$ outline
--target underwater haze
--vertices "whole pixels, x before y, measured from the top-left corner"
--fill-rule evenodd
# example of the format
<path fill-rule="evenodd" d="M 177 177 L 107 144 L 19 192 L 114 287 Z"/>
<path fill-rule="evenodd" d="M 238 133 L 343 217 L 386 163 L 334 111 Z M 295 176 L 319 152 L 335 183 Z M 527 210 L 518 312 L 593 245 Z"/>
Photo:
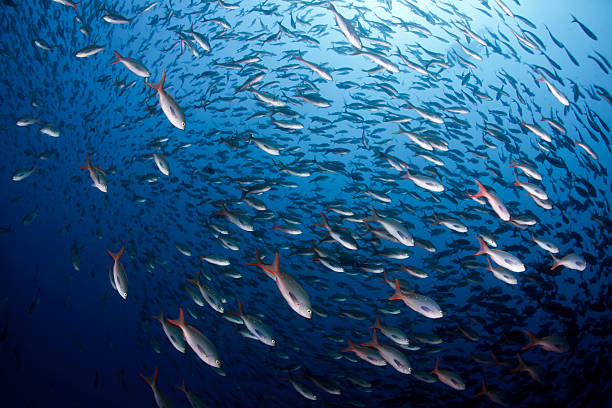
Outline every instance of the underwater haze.
<path fill-rule="evenodd" d="M 364 0 L 360 1 L 258 0 L 80 0 L 0 0 L 0 98 L 0 249 L 0 387 L 4 407 L 605 407 L 612 401 L 611 365 L 612 241 L 611 197 L 612 55 L 610 0 Z"/>

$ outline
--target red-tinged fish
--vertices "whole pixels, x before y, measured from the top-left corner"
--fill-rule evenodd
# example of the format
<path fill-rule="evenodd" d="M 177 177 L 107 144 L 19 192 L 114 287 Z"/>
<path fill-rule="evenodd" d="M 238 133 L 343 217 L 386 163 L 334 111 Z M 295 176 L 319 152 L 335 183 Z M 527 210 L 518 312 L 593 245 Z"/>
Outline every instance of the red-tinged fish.
<path fill-rule="evenodd" d="M 441 382 L 456 390 L 465 390 L 466 385 L 462 378 L 457 374 L 451 371 L 447 370 L 443 370 L 439 369 L 439 359 L 437 356 L 435 368 L 429 373 L 436 375 Z"/>
<path fill-rule="evenodd" d="M 501 219 L 504 221 L 509 221 L 511 217 L 510 216 L 509 212 L 501 200 L 497 196 L 493 194 L 488 192 L 484 186 L 477 180 L 475 180 L 479 188 L 478 192 L 470 197 L 475 198 L 484 197 L 488 202 L 490 206 L 499 217 Z"/>
<path fill-rule="evenodd" d="M 478 252 L 473 256 L 485 254 L 490 256 L 493 261 L 498 265 L 503 267 L 513 272 L 524 272 L 525 268 L 524 264 L 515 256 L 507 252 L 501 250 L 489 248 L 485 242 L 481 238 L 477 236 L 477 238 L 480 244 L 480 248 Z"/>
<path fill-rule="evenodd" d="M 142 63 L 135 59 L 126 57 L 122 57 L 117 51 L 113 51 L 116 57 L 116 59 L 108 65 L 113 65 L 120 62 L 129 70 L 135 74 L 140 77 L 146 78 L 150 77 L 151 73 L 149 71 Z"/>
<path fill-rule="evenodd" d="M 383 228 L 388 233 L 395 238 L 399 242 L 404 245 L 409 247 L 414 246 L 414 238 L 406 228 L 399 222 L 393 219 L 389 218 L 384 218 L 380 216 L 372 205 L 372 217 L 367 219 L 362 220 L 365 222 L 376 222 L 380 224 Z"/>
<path fill-rule="evenodd" d="M 569 351 L 569 345 L 564 337 L 555 335 L 539 338 L 529 331 L 525 330 L 525 333 L 528 335 L 529 341 L 527 345 L 521 349 L 523 351 L 531 348 L 535 346 L 539 346 L 544 350 L 553 352 L 558 353 L 563 353 Z"/>
<path fill-rule="evenodd" d="M 493 273 L 494 276 L 498 279 L 509 284 L 514 285 L 518 282 L 516 277 L 510 272 L 509 272 L 504 269 L 493 268 L 489 257 L 487 257 L 488 264 L 488 268 L 484 268 L 487 270 Z"/>
<path fill-rule="evenodd" d="M 581 256 L 574 253 L 569 253 L 571 254 L 566 255 L 562 258 L 556 258 L 551 252 L 551 256 L 553 259 L 553 266 L 549 269 L 553 270 L 559 266 L 563 266 L 567 268 L 575 270 L 582 271 L 586 268 L 587 264 L 585 260 Z"/>
<path fill-rule="evenodd" d="M 165 71 L 164 69 L 160 82 L 153 84 L 146 82 L 147 86 L 157 90 L 159 98 L 159 102 L 163 112 L 172 124 L 179 129 L 184 130 L 186 125 L 184 114 L 180 106 L 173 97 L 164 90 L 165 76 Z"/>
<path fill-rule="evenodd" d="M 362 346 L 370 347 L 376 349 L 386 362 L 390 364 L 394 368 L 398 371 L 403 374 L 411 374 L 411 366 L 408 360 L 404 354 L 398 350 L 390 346 L 381 344 L 379 343 L 376 330 L 375 328 L 372 340 L 366 343 L 363 343 Z"/>
<path fill-rule="evenodd" d="M 371 348 L 363 347 L 358 347 L 352 342 L 350 338 L 347 338 L 349 345 L 347 349 L 340 350 L 340 352 L 353 352 L 361 359 L 375 366 L 383 366 L 388 365 L 384 358 L 382 358 L 379 352 Z"/>
<path fill-rule="evenodd" d="M 504 406 L 509 406 L 508 397 L 506 393 L 500 390 L 494 389 L 487 389 L 484 378 L 482 381 L 482 387 L 480 391 L 474 396 L 476 397 L 483 396 L 487 396 L 491 401 L 497 404 Z"/>
<path fill-rule="evenodd" d="M 519 361 L 517 367 L 511 370 L 510 369 L 510 373 L 522 372 L 526 372 L 536 381 L 541 384 L 543 384 L 541 368 L 535 365 L 527 365 L 519 353 L 516 353 Z"/>
<path fill-rule="evenodd" d="M 435 301 L 428 297 L 417 293 L 403 292 L 400 287 L 398 279 L 395 279 L 396 286 L 395 289 L 395 293 L 387 300 L 401 300 L 409 307 L 416 312 L 428 318 L 435 319 L 443 317 L 443 313 L 439 305 Z"/>
<path fill-rule="evenodd" d="M 186 280 L 199 288 L 200 293 L 208 305 L 213 309 L 219 313 L 224 313 L 224 308 L 222 300 L 214 289 L 202 283 L 200 276 L 200 272 L 198 269 L 196 280 L 188 279 Z"/>
<path fill-rule="evenodd" d="M 92 166 L 90 160 L 90 156 L 87 152 L 87 160 L 85 165 L 79 167 L 79 169 L 87 170 L 93 182 L 93 186 L 97 188 L 101 191 L 105 193 L 109 190 L 108 189 L 105 172 L 101 168 L 94 166 Z"/>
<path fill-rule="evenodd" d="M 158 369 L 159 368 L 155 367 L 155 371 L 153 376 L 147 377 L 140 373 L 141 378 L 150 386 L 153 392 L 156 403 L 159 408 L 174 408 L 174 404 L 172 400 L 169 399 L 169 397 L 160 391 L 157 386 L 158 376 Z"/>
<path fill-rule="evenodd" d="M 207 364 L 213 367 L 219 368 L 221 364 L 216 348 L 212 342 L 197 329 L 185 323 L 184 314 L 181 307 L 179 310 L 179 320 L 167 320 L 172 324 L 179 327 L 183 332 L 186 342 L 199 358 Z"/>
<path fill-rule="evenodd" d="M 265 344 L 269 346 L 275 346 L 276 343 L 273 335 L 269 328 L 259 319 L 253 316 L 245 314 L 241 301 L 238 298 L 239 311 L 236 315 L 241 318 L 245 326 L 250 333 L 255 336 L 256 339 Z"/>
<path fill-rule="evenodd" d="M 158 317 L 153 315 L 151 317 L 161 323 L 164 332 L 167 337 L 176 350 L 184 354 L 186 347 L 185 340 L 180 329 L 173 325 L 168 322 L 165 316 L 163 307 L 161 313 Z"/>
<path fill-rule="evenodd" d="M 207 408 L 207 406 L 200 398 L 200 397 L 195 394 L 194 393 L 187 390 L 186 385 L 184 380 L 183 378 L 182 386 L 180 387 L 176 387 L 176 388 L 184 393 L 190 404 L 192 408 Z"/>
<path fill-rule="evenodd" d="M 258 266 L 266 272 L 273 275 L 279 290 L 286 301 L 293 310 L 300 315 L 308 319 L 312 318 L 311 302 L 308 294 L 298 282 L 292 277 L 286 273 L 280 270 L 279 261 L 279 254 L 276 252 L 274 264 L 264 266 L 257 250 L 257 262 L 246 265 L 254 265 Z"/>
<path fill-rule="evenodd" d="M 126 272 L 123 266 L 120 261 L 121 256 L 124 250 L 123 246 L 120 251 L 115 254 L 111 252 L 107 249 L 108 254 L 113 258 L 114 262 L 112 269 L 113 279 L 114 284 L 117 291 L 123 299 L 127 299 L 128 293 L 128 281 Z"/>

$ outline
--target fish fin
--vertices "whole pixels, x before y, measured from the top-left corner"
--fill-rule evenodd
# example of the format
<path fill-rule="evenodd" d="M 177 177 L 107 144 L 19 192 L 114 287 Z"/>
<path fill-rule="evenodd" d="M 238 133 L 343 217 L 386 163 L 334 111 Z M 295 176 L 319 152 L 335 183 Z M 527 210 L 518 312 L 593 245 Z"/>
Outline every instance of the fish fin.
<path fill-rule="evenodd" d="M 480 247 L 477 253 L 473 254 L 473 256 L 485 254 L 488 254 L 489 250 L 488 246 L 487 245 L 481 238 L 477 236 L 476 238 L 479 240 L 480 246 Z"/>
<path fill-rule="evenodd" d="M 116 59 L 110 63 L 109 64 L 109 65 L 113 65 L 117 63 L 122 61 L 122 57 L 121 56 L 117 51 L 113 51 L 113 52 L 115 55 Z"/>
<path fill-rule="evenodd" d="M 140 374 L 141 378 L 152 388 L 154 389 L 157 387 L 158 371 L 158 367 L 155 367 L 155 371 L 153 375 L 151 377 L 147 377 L 142 374 Z"/>
<path fill-rule="evenodd" d="M 400 287 L 398 279 L 395 279 L 396 285 L 396 289 L 394 293 L 391 297 L 388 298 L 388 300 L 399 300 L 403 299 L 403 294 Z"/>
<path fill-rule="evenodd" d="M 110 251 L 107 248 L 106 250 L 110 256 L 114 259 L 115 262 L 118 262 L 121 257 L 122 254 L 124 250 L 124 246 L 122 246 L 122 248 L 119 252 L 115 254 Z"/>
<path fill-rule="evenodd" d="M 377 315 L 374 325 L 368 328 L 369 329 L 382 329 L 382 326 L 379 318 Z"/>
<path fill-rule="evenodd" d="M 237 299 L 237 301 L 238 303 L 240 316 L 244 316 L 244 312 L 242 303 L 241 303 L 240 299 Z"/>
<path fill-rule="evenodd" d="M 90 163 L 90 157 L 89 153 L 85 154 L 87 155 L 86 164 L 81 166 L 78 166 L 79 169 L 88 170 L 89 170 L 91 164 Z"/>
<path fill-rule="evenodd" d="M 513 170 L 513 171 L 515 178 L 516 181 L 513 184 L 516 186 L 520 187 L 521 185 L 520 179 L 519 181 L 516 171 L 517 170 Z"/>
<path fill-rule="evenodd" d="M 525 330 L 525 333 L 528 335 L 529 339 L 529 343 L 524 347 L 520 350 L 523 351 L 533 347 L 537 345 L 538 339 L 534 334 L 527 330 Z"/>
<path fill-rule="evenodd" d="M 279 261 L 279 255 L 278 251 L 276 251 L 274 263 L 273 264 L 271 273 L 272 273 L 275 275 L 277 275 L 280 270 Z"/>
<path fill-rule="evenodd" d="M 179 308 L 179 318 L 176 320 L 168 319 L 168 322 L 176 326 L 181 328 L 185 326 L 186 325 L 185 323 L 184 314 L 182 308 Z"/>
<path fill-rule="evenodd" d="M 438 371 L 439 363 L 439 357 L 436 357 L 436 363 L 434 369 L 429 373 L 432 374 L 436 374 L 439 370 Z"/>
<path fill-rule="evenodd" d="M 375 328 L 374 330 L 373 339 L 365 343 L 363 343 L 360 345 L 367 347 L 377 348 L 381 345 L 379 343 L 377 333 Z"/>
<path fill-rule="evenodd" d="M 330 227 L 328 223 L 327 218 L 323 212 L 320 213 L 322 220 L 321 224 L 315 224 L 313 225 L 317 226 L 329 229 Z"/>
<path fill-rule="evenodd" d="M 183 378 L 182 383 L 183 384 L 179 387 L 180 386 L 176 386 L 177 389 L 183 392 L 187 395 L 188 395 L 188 392 L 186 388 L 185 380 Z"/>
<path fill-rule="evenodd" d="M 485 381 L 486 380 L 482 379 L 482 387 L 480 391 L 476 394 L 475 393 L 475 397 L 484 396 L 488 395 L 488 391 L 486 387 Z"/>
<path fill-rule="evenodd" d="M 473 198 L 483 197 L 487 197 L 488 195 L 488 193 L 486 189 L 478 180 L 474 180 L 477 184 L 479 188 L 478 192 L 476 194 L 472 195 L 469 196 Z"/>
<path fill-rule="evenodd" d="M 165 79 L 165 70 L 164 68 L 161 80 L 157 83 L 150 83 L 146 82 L 146 85 L 158 91 L 163 91 Z"/>
<path fill-rule="evenodd" d="M 549 269 L 551 270 L 553 270 L 562 264 L 560 264 L 560 259 L 557 258 L 553 255 L 555 254 L 550 253 L 551 256 L 553 260 L 553 266 Z"/>
<path fill-rule="evenodd" d="M 347 337 L 347 339 L 349 346 L 346 348 L 339 351 L 342 352 L 352 352 L 356 350 L 356 346 L 354 344 L 351 340 L 351 339 Z"/>

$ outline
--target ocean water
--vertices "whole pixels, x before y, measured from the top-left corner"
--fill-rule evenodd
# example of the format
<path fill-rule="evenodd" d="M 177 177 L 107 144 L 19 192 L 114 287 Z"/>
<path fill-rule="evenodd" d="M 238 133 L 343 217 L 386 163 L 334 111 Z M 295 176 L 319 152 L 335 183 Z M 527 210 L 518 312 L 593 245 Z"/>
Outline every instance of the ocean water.
<path fill-rule="evenodd" d="M 0 387 L 5 407 L 156 407 L 155 394 L 143 379 L 158 370 L 158 406 L 261 407 L 486 407 L 601 407 L 610 405 L 611 303 L 610 136 L 612 96 L 609 0 L 349 1 L 329 3 L 297 1 L 83 1 L 2 0 L 1 9 L 0 207 Z M 183 309 L 189 343 L 175 348 L 154 316 L 176 320 Z M 183 382 L 204 405 L 191 404 L 179 387 Z M 480 256 L 478 236 L 497 245 Z M 376 332 L 382 346 L 362 348 Z M 146 85 L 158 82 L 166 72 L 161 92 Z M 208 303 L 195 283 L 198 271 Z M 487 191 L 477 198 L 477 179 Z M 345 351 L 351 338 L 358 353 Z M 238 298 L 247 316 L 239 318 Z M 119 264 L 106 252 L 120 253 Z M 373 330 L 378 317 L 384 327 Z M 277 252 L 280 269 L 272 265 Z"/>

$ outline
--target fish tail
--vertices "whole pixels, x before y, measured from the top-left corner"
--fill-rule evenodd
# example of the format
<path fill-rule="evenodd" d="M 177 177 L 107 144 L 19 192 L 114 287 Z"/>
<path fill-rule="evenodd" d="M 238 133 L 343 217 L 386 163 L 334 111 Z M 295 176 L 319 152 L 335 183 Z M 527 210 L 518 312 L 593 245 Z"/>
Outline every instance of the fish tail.
<path fill-rule="evenodd" d="M 439 357 L 436 357 L 436 363 L 434 368 L 430 373 L 430 374 L 434 374 L 438 372 L 439 361 Z"/>
<path fill-rule="evenodd" d="M 81 166 L 78 166 L 79 169 L 88 170 L 89 170 L 90 166 L 91 166 L 90 161 L 90 157 L 88 152 L 87 155 L 86 164 Z"/>
<path fill-rule="evenodd" d="M 479 240 L 480 246 L 479 251 L 476 253 L 472 255 L 476 256 L 477 255 L 488 254 L 489 250 L 488 246 L 487 245 L 480 237 L 475 237 Z"/>
<path fill-rule="evenodd" d="M 168 319 L 168 322 L 176 326 L 181 328 L 185 326 L 186 325 L 185 323 L 184 314 L 182 308 L 179 308 L 179 318 L 176 320 Z"/>
<path fill-rule="evenodd" d="M 151 377 L 147 377 L 140 373 L 141 378 L 152 388 L 154 389 L 157 387 L 158 371 L 158 367 L 155 367 L 155 371 L 153 375 Z"/>
<path fill-rule="evenodd" d="M 339 351 L 342 352 L 353 352 L 355 349 L 356 351 L 356 346 L 354 344 L 351 340 L 351 339 L 347 337 L 347 339 L 349 346 L 346 348 Z"/>
<path fill-rule="evenodd" d="M 110 256 L 114 259 L 115 262 L 118 262 L 121 257 L 122 254 L 124 250 L 124 246 L 122 246 L 122 248 L 119 252 L 115 254 L 110 251 L 107 248 L 106 250 Z"/>
<path fill-rule="evenodd" d="M 151 315 L 151 319 L 152 318 L 160 322 L 161 323 L 163 323 L 164 315 L 164 310 L 162 307 L 162 310 L 159 316 Z"/>
<path fill-rule="evenodd" d="M 518 358 L 519 361 L 519 365 L 515 368 L 509 371 L 512 373 L 523 371 L 526 367 L 526 365 L 520 354 L 520 353 L 517 352 L 516 354 Z"/>
<path fill-rule="evenodd" d="M 322 220 L 321 224 L 313 224 L 316 226 L 323 227 L 329 229 L 330 227 L 328 223 L 327 218 L 323 212 L 320 213 Z"/>
<path fill-rule="evenodd" d="M 521 349 L 521 351 L 523 351 L 533 347 L 537 345 L 539 339 L 532 333 L 530 331 L 526 330 L 525 331 L 529 338 L 529 342 L 526 346 Z"/>
<path fill-rule="evenodd" d="M 113 65 L 117 63 L 122 61 L 122 57 L 121 56 L 117 51 L 113 51 L 113 52 L 115 55 L 116 59 L 110 63 L 109 64 L 109 65 Z"/>
<path fill-rule="evenodd" d="M 517 174 L 515 170 L 513 170 L 513 171 L 515 178 L 516 181 L 513 184 L 516 186 L 520 187 L 521 185 L 520 180 L 518 178 Z"/>
<path fill-rule="evenodd" d="M 488 193 L 486 189 L 478 180 L 474 180 L 477 184 L 479 189 L 477 193 L 473 195 L 471 195 L 469 196 L 473 198 L 482 197 L 487 197 L 489 193 Z"/>
<path fill-rule="evenodd" d="M 388 300 L 399 300 L 403 299 L 403 295 L 400 287 L 398 279 L 395 279 L 396 287 L 396 289 L 394 293 L 391 297 L 388 298 Z"/>
<path fill-rule="evenodd" d="M 369 329 L 382 329 L 381 323 L 379 318 L 377 315 L 374 325 L 368 328 Z"/>
<path fill-rule="evenodd" d="M 165 79 L 165 70 L 164 68 L 161 80 L 157 83 L 150 83 L 146 82 L 146 85 L 158 91 L 162 91 L 164 87 Z"/>
<path fill-rule="evenodd" d="M 188 395 L 188 392 L 186 388 L 185 380 L 183 378 L 182 383 L 182 385 L 180 386 L 176 386 L 177 389 L 183 392 L 187 395 Z"/>
<path fill-rule="evenodd" d="M 554 254 L 550 253 L 552 254 L 550 254 L 553 260 L 553 264 L 550 269 L 551 270 L 553 270 L 559 266 L 560 266 L 560 260 L 554 256 Z"/>
<path fill-rule="evenodd" d="M 244 314 L 244 312 L 242 304 L 240 300 L 241 299 L 237 299 L 238 304 L 239 308 L 239 312 L 242 317 Z"/>
<path fill-rule="evenodd" d="M 361 344 L 362 346 L 376 348 L 380 346 L 378 339 L 377 332 L 375 328 L 372 340 L 369 341 Z"/>
<path fill-rule="evenodd" d="M 476 394 L 475 393 L 475 397 L 484 396 L 488 395 L 488 391 L 486 387 L 485 381 L 486 380 L 482 379 L 482 386 L 480 391 Z"/>

